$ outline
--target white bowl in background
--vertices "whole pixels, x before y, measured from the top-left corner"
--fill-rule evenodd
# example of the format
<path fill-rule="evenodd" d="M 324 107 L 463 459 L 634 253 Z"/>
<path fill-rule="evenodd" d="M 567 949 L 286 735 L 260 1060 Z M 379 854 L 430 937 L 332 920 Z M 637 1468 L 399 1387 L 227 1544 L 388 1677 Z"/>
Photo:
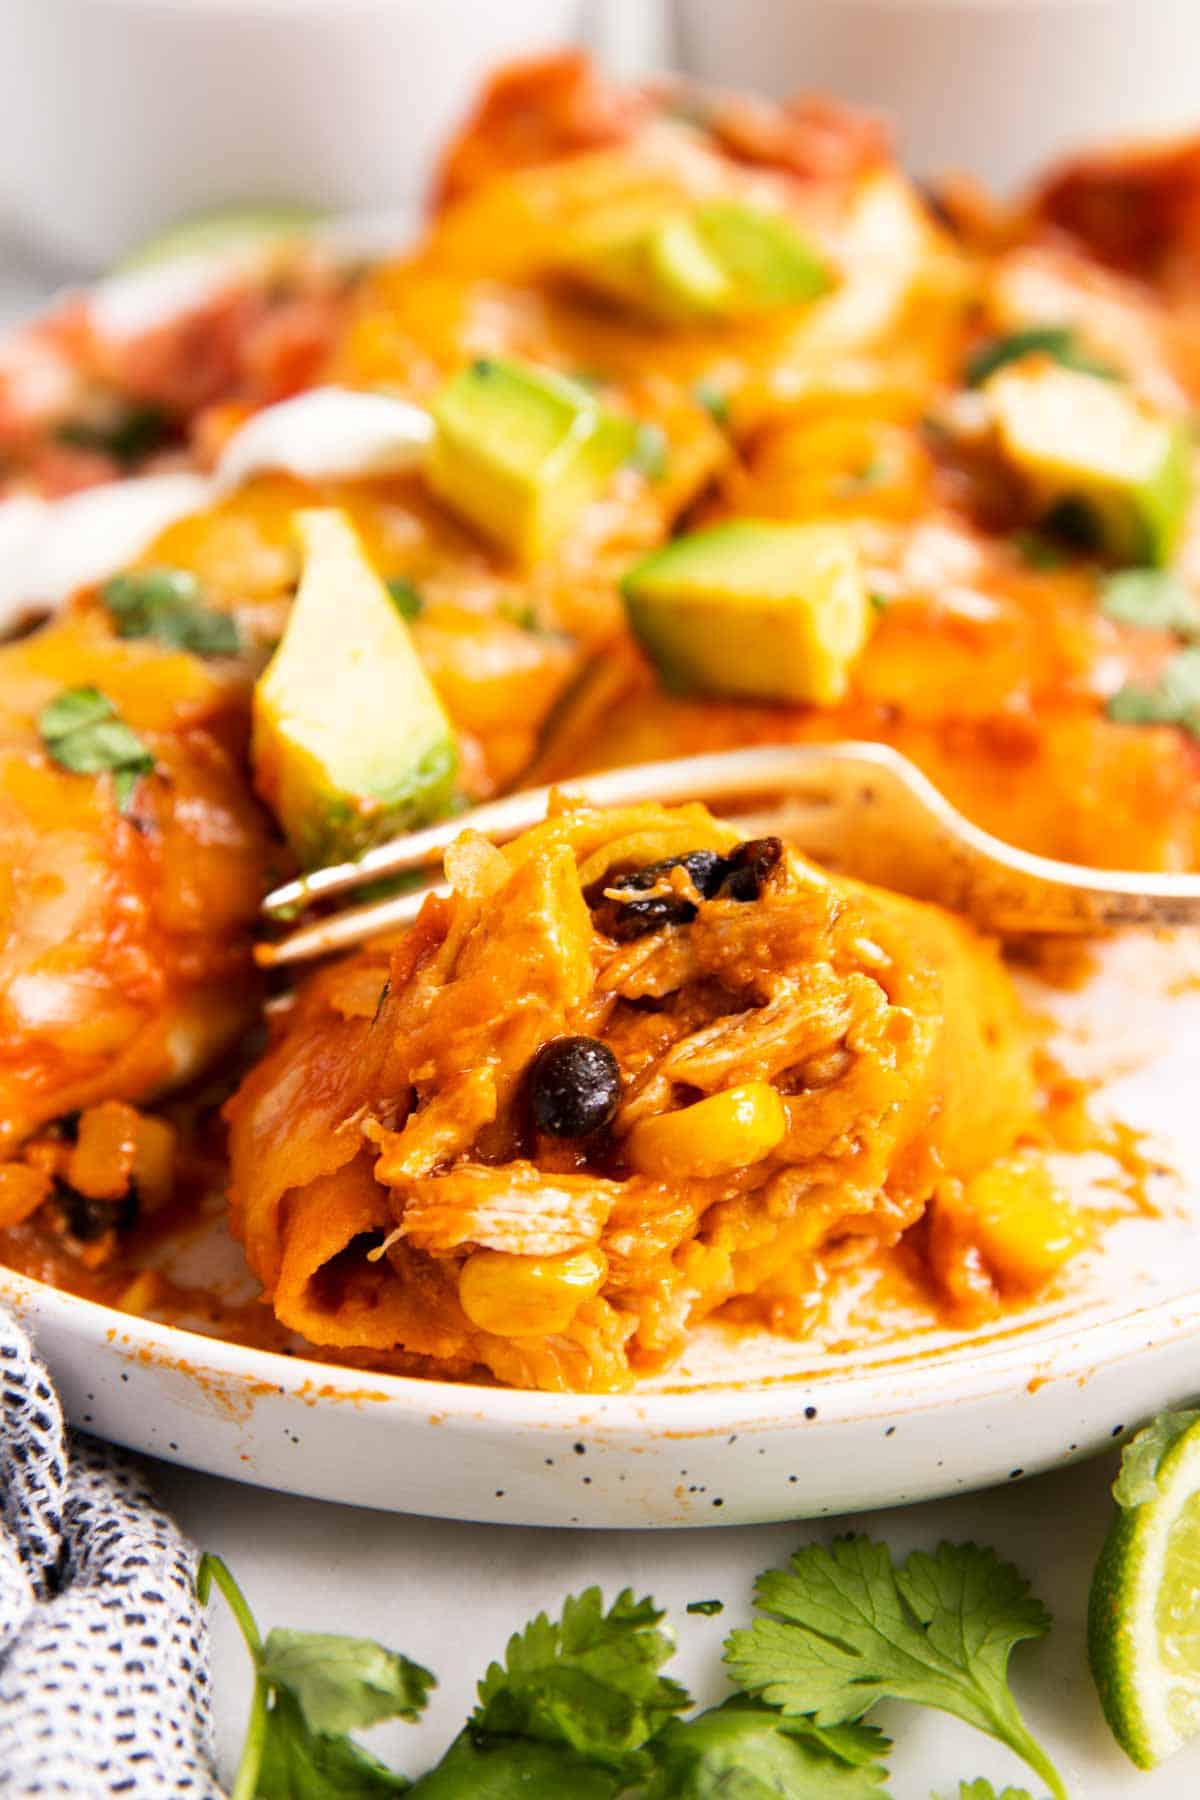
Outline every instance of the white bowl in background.
<path fill-rule="evenodd" d="M 240 202 L 305 202 L 333 210 L 384 208 L 415 200 L 423 191 L 434 157 L 496 64 L 577 40 L 587 19 L 585 0 L 272 0 L 4 0 L 0 10 L 0 210 L 44 252 L 80 268 L 102 268 L 170 221 L 194 211 Z"/>
<path fill-rule="evenodd" d="M 1028 179 L 1054 158 L 1094 142 L 1200 127 L 1200 86 L 1195 75 L 1200 44 L 1200 11 L 1195 0 L 735 0 L 675 0 L 678 60 L 684 72 L 713 85 L 752 88 L 780 98 L 799 92 L 827 92 L 889 114 L 897 126 L 901 156 L 918 176 L 965 168 L 1003 190 Z"/>

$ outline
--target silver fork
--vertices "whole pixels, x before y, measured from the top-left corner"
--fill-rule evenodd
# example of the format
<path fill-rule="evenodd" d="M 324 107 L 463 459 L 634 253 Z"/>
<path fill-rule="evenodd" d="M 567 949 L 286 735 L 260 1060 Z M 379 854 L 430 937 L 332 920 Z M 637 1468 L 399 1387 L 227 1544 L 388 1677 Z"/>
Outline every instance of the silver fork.
<path fill-rule="evenodd" d="M 1052 860 L 1017 849 L 968 822 L 906 756 L 876 743 L 845 742 L 826 745 L 759 747 L 631 766 L 559 783 L 558 793 L 598 807 L 705 800 L 732 818 L 747 836 L 777 832 L 826 865 L 862 879 L 947 906 L 997 935 L 1095 933 L 1118 927 L 1200 925 L 1200 875 L 1110 871 Z M 524 790 L 454 819 L 377 846 L 357 861 L 319 869 L 268 894 L 263 911 L 274 919 L 374 881 L 433 868 L 464 829 L 478 831 L 498 844 L 508 841 L 544 818 L 552 788 Z M 432 884 L 323 917 L 276 942 L 259 944 L 256 954 L 264 967 L 293 963 L 339 950 L 413 922 L 429 892 L 445 893 L 444 885 Z"/>

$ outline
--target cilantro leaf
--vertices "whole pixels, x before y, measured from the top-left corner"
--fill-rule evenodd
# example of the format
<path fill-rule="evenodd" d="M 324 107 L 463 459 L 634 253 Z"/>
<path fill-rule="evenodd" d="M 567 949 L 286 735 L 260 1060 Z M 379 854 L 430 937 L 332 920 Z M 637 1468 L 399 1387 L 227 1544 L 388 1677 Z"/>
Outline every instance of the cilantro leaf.
<path fill-rule="evenodd" d="M 714 423 L 721 427 L 728 424 L 730 415 L 729 398 L 725 391 L 715 381 L 703 376 L 694 383 L 691 391 L 692 397 L 698 405 L 708 412 Z"/>
<path fill-rule="evenodd" d="M 959 1783 L 958 1800 L 1034 1800 L 1027 1789 L 1008 1786 L 998 1792 L 987 1778 L 977 1778 L 971 1782 L 963 1781 Z"/>
<path fill-rule="evenodd" d="M 309 1729 L 300 1703 L 290 1692 L 280 1689 L 266 1718 L 266 1728 L 258 1770 L 255 1800 L 372 1800 L 411 1791 L 407 1779 L 393 1772 L 350 1739 L 340 1734 L 329 1735 Z"/>
<path fill-rule="evenodd" d="M 1028 355 L 1038 353 L 1047 355 L 1066 368 L 1111 379 L 1119 373 L 1112 365 L 1090 356 L 1082 346 L 1074 329 L 1063 325 L 1034 325 L 986 340 L 975 349 L 968 358 L 964 371 L 965 383 L 971 387 L 978 387 L 1005 366 Z"/>
<path fill-rule="evenodd" d="M 78 774 L 112 773 L 119 810 L 124 812 L 138 778 L 155 770 L 154 757 L 136 733 L 118 717 L 114 703 L 96 688 L 85 686 L 64 690 L 41 708 L 37 720 L 39 732 L 48 754 L 61 767 Z"/>
<path fill-rule="evenodd" d="M 1157 681 L 1149 687 L 1129 682 L 1108 699 L 1106 711 L 1110 719 L 1121 723 L 1174 725 L 1200 737 L 1200 647 L 1192 647 L 1176 653 L 1163 667 Z"/>
<path fill-rule="evenodd" d="M 599 1587 L 566 1599 L 560 1621 L 552 1622 L 543 1612 L 509 1640 L 504 1664 L 493 1663 L 478 1686 L 479 1703 L 469 1724 L 477 1740 L 500 1737 L 522 1737 L 568 1746 L 595 1761 L 632 1776 L 644 1763 L 637 1753 L 659 1727 L 691 1703 L 683 1687 L 657 1672 L 674 1649 L 672 1635 L 657 1628 L 663 1615 L 650 1598 L 636 1600 L 630 1588 L 620 1593 L 606 1614 Z"/>
<path fill-rule="evenodd" d="M 240 635 L 234 617 L 203 603 L 199 582 L 189 571 L 160 567 L 117 574 L 104 584 L 99 594 L 114 622 L 119 636 L 126 639 L 153 638 L 169 647 L 207 657 L 232 656 L 240 650 Z"/>
<path fill-rule="evenodd" d="M 109 419 L 65 421 L 58 426 L 55 434 L 60 442 L 107 455 L 124 468 L 132 467 L 161 446 L 173 432 L 171 422 L 157 406 L 132 404 L 118 406 Z"/>
<path fill-rule="evenodd" d="M 626 1786 L 625 1776 L 589 1763 L 562 1746 L 522 1739 L 502 1741 L 490 1746 L 480 1746 L 467 1731 L 454 1742 L 440 1763 L 416 1782 L 409 1792 L 411 1800 L 569 1800 L 613 1800 Z"/>
<path fill-rule="evenodd" d="M 668 439 L 661 426 L 649 421 L 641 421 L 637 424 L 633 448 L 626 461 L 628 466 L 636 470 L 652 483 L 661 482 L 666 476 L 669 465 Z"/>
<path fill-rule="evenodd" d="M 389 595 L 397 611 L 407 622 L 420 616 L 424 607 L 424 601 L 419 589 L 412 581 L 404 577 L 392 577 L 386 584 Z"/>
<path fill-rule="evenodd" d="M 1158 1498 L 1157 1473 L 1163 1459 L 1176 1442 L 1200 1417 L 1200 1410 L 1183 1410 L 1159 1414 L 1124 1447 L 1119 1474 L 1111 1491 L 1122 1508 L 1129 1509 Z"/>
<path fill-rule="evenodd" d="M 888 1740 L 868 1726 L 837 1727 L 825 1733 L 802 1717 L 787 1718 L 770 1708 L 739 1697 L 686 1721 L 672 1720 L 650 1744 L 656 1770 L 646 1785 L 641 1800 L 888 1800 L 882 1786 L 887 1774 L 878 1758 L 888 1747 Z"/>
<path fill-rule="evenodd" d="M 277 1688 L 286 1688 L 299 1704 L 308 1728 L 321 1734 L 346 1733 L 398 1716 L 413 1721 L 423 1709 L 435 1680 L 429 1671 L 372 1640 L 333 1634 L 273 1629 L 266 1638 L 259 1666 L 262 1677 Z"/>
<path fill-rule="evenodd" d="M 788 1712 L 810 1714 L 822 1726 L 857 1720 L 883 1697 L 925 1704 L 954 1714 L 1016 1750 L 1061 1800 L 1064 1792 L 1058 1775 L 1021 1720 L 1007 1680 L 1007 1663 L 1016 1643 L 1046 1634 L 1050 1618 L 1016 1570 L 979 1546 L 942 1544 L 933 1557 L 917 1551 L 896 1569 L 885 1546 L 858 1535 L 837 1539 L 832 1546 L 806 1545 L 791 1560 L 791 1572 L 771 1571 L 760 1578 L 755 1592 L 766 1617 L 729 1637 L 725 1659 L 740 1686 Z"/>
<path fill-rule="evenodd" d="M 1148 629 L 1172 632 L 1184 637 L 1200 636 L 1200 600 L 1178 575 L 1166 570 L 1130 569 L 1111 575 L 1104 582 L 1100 597 L 1100 608 L 1105 616 L 1115 621 Z"/>
<path fill-rule="evenodd" d="M 1037 530 L 1022 529 L 1012 532 L 1010 540 L 1014 548 L 1029 567 L 1039 570 L 1049 570 L 1061 567 L 1067 559 L 1064 548 Z"/>

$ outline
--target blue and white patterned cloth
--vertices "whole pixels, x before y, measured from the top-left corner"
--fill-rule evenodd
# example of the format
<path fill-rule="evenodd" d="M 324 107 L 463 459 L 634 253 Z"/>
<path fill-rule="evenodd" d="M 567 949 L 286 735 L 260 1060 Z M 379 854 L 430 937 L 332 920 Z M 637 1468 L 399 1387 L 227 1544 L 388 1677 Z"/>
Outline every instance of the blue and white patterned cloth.
<path fill-rule="evenodd" d="M 140 1471 L 116 1451 L 66 1430 L 57 1396 L 25 1333 L 0 1311 L 0 1800 L 101 1800 L 120 1795 L 136 1800 L 221 1800 L 211 1758 L 207 1631 L 194 1591 L 195 1551 L 159 1509 Z"/>

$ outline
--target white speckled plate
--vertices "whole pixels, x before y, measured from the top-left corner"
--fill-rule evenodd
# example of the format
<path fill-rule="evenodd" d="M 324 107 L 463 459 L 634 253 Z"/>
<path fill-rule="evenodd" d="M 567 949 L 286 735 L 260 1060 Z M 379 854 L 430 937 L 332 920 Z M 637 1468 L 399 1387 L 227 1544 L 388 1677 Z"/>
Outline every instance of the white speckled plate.
<path fill-rule="evenodd" d="M 1095 1451 L 1162 1405 L 1177 1404 L 1200 1390 L 1200 1044 L 1200 941 L 1126 939 L 1111 945 L 1083 991 L 1032 996 L 1058 1019 L 1058 1051 L 1079 1073 L 1105 1073 L 1096 1108 L 1150 1134 L 1169 1172 L 1151 1183 L 1158 1211 L 1118 1219 L 1057 1295 L 1024 1314 L 971 1334 L 926 1329 L 853 1339 L 864 1300 L 849 1276 L 819 1337 L 804 1343 L 706 1328 L 668 1375 L 621 1396 L 571 1397 L 376 1375 L 240 1347 L 105 1309 L 0 1269 L 0 1293 L 34 1329 L 75 1423 L 154 1455 L 273 1488 L 388 1509 L 495 1522 L 628 1526 L 750 1522 L 849 1511 L 922 1499 L 1025 1475 Z M 1111 1203 L 1112 1166 L 1092 1155 L 1062 1169 L 1081 1205 Z"/>

